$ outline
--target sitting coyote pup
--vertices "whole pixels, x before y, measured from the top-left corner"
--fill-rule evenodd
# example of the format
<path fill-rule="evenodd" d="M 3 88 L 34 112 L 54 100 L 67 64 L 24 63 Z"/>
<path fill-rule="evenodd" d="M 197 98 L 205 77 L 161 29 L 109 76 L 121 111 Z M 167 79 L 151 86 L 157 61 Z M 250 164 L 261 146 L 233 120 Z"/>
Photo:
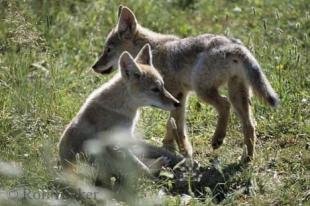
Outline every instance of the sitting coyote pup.
<path fill-rule="evenodd" d="M 60 140 L 59 149 L 60 163 L 65 169 L 70 168 L 71 163 L 75 163 L 76 153 L 87 153 L 84 148 L 86 141 L 101 137 L 105 133 L 111 132 L 115 129 L 120 129 L 126 132 L 130 137 L 135 124 L 135 119 L 137 115 L 137 111 L 139 107 L 151 105 L 157 107 L 167 110 L 174 110 L 180 103 L 165 89 L 163 79 L 154 67 L 153 69 L 151 51 L 149 45 L 145 45 L 134 60 L 128 52 L 123 52 L 119 60 L 120 73 L 116 74 L 110 81 L 94 91 L 88 98 L 76 116 L 66 128 Z M 105 135 L 103 139 L 109 139 Z"/>
<path fill-rule="evenodd" d="M 240 119 L 242 124 L 244 136 L 244 141 L 247 148 L 247 155 L 245 160 L 251 160 L 254 154 L 255 140 L 256 139 L 254 121 L 251 117 L 249 87 L 253 88 L 254 92 L 264 100 L 271 106 L 276 106 L 279 102 L 277 94 L 275 93 L 255 58 L 247 48 L 238 40 L 219 35 L 205 34 L 194 37 L 190 37 L 182 39 L 175 36 L 156 33 L 145 28 L 138 24 L 135 16 L 131 10 L 126 7 L 119 6 L 118 23 L 111 31 L 107 37 L 103 54 L 93 66 L 94 70 L 99 73 L 109 73 L 117 63 L 120 54 L 125 50 L 133 55 L 137 54 L 139 50 L 144 44 L 149 43 L 152 48 L 154 66 L 158 69 L 163 76 L 168 91 L 180 101 L 181 106 L 175 110 L 171 111 L 169 120 L 172 116 L 176 121 L 178 132 L 174 133 L 168 121 L 167 132 L 163 144 L 169 147 L 173 147 L 176 134 L 181 141 L 177 141 L 181 153 L 188 157 L 192 157 L 192 147 L 186 136 L 184 121 L 186 101 L 188 92 L 194 90 L 201 100 L 214 106 L 218 113 L 218 119 L 216 129 L 212 139 L 212 147 L 216 149 L 221 146 L 225 138 L 231 103 Z M 226 97 L 220 95 L 218 91 L 219 86 L 228 83 L 228 94 L 230 102 Z"/>

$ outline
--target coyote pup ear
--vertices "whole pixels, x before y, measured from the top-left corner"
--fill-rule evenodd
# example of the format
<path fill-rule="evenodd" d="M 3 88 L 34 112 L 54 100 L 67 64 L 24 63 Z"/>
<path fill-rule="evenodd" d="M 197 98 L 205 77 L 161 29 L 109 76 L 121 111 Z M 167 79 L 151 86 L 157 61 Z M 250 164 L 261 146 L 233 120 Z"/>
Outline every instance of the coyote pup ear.
<path fill-rule="evenodd" d="M 119 5 L 118 12 L 118 19 L 120 16 L 121 12 L 123 8 L 123 5 Z"/>
<path fill-rule="evenodd" d="M 131 55 L 126 51 L 125 52 L 124 51 L 120 57 L 119 61 L 119 65 L 122 77 L 126 79 L 129 79 L 134 78 L 139 79 L 142 73 L 141 71 L 135 62 L 135 61 Z"/>
<path fill-rule="evenodd" d="M 141 50 L 140 50 L 135 59 L 136 61 L 137 62 L 143 64 L 152 65 L 152 57 L 151 48 L 149 44 L 145 44 Z"/>
<path fill-rule="evenodd" d="M 120 6 L 120 10 L 119 19 L 117 27 L 119 33 L 121 37 L 130 38 L 135 31 L 136 31 L 137 23 L 136 17 L 130 9 L 126 7 Z"/>

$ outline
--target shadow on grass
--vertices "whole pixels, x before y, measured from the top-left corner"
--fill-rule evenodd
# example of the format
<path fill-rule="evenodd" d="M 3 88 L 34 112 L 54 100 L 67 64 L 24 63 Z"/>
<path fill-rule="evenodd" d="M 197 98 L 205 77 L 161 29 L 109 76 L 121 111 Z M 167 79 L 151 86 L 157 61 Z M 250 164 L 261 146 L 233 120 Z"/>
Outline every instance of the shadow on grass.
<path fill-rule="evenodd" d="M 242 172 L 248 165 L 237 162 L 223 166 L 222 167 L 218 159 L 210 160 L 211 164 L 207 166 L 203 166 L 196 162 L 194 164 L 191 170 L 186 166 L 185 161 L 182 165 L 178 163 L 184 158 L 177 154 L 168 151 L 162 148 L 145 143 L 143 143 L 144 152 L 142 156 L 154 159 L 161 157 L 164 157 L 167 161 L 162 165 L 160 171 L 156 174 L 158 179 L 161 183 L 168 194 L 177 195 L 187 194 L 193 197 L 204 200 L 208 195 L 216 204 L 224 200 L 230 192 L 231 184 L 239 185 L 239 182 L 234 182 L 235 176 L 236 174 Z M 136 155 L 141 156 L 141 153 Z M 242 184 L 244 184 L 242 180 Z"/>
<path fill-rule="evenodd" d="M 240 172 L 245 169 L 244 165 L 238 163 L 234 163 L 227 165 L 222 168 L 217 164 L 212 163 L 210 166 L 200 166 L 196 164 L 191 172 L 185 170 L 181 168 L 174 170 L 174 182 L 173 187 L 168 191 L 175 195 L 180 194 L 187 194 L 197 198 L 204 200 L 208 196 L 213 199 L 213 203 L 219 203 L 224 200 L 229 192 L 229 187 L 226 183 L 231 179 L 233 179 L 236 173 Z"/>

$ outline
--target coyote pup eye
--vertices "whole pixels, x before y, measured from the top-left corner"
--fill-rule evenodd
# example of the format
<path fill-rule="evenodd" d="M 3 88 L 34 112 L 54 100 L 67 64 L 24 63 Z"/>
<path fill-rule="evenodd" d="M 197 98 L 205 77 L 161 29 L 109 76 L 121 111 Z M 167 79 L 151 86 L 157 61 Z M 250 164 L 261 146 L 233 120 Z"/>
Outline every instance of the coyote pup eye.
<path fill-rule="evenodd" d="M 155 93 L 161 92 L 160 91 L 160 89 L 156 87 L 155 87 L 150 90 Z"/>
<path fill-rule="evenodd" d="M 106 52 L 109 53 L 112 51 L 113 47 L 113 46 L 114 45 L 110 44 L 106 46 Z"/>

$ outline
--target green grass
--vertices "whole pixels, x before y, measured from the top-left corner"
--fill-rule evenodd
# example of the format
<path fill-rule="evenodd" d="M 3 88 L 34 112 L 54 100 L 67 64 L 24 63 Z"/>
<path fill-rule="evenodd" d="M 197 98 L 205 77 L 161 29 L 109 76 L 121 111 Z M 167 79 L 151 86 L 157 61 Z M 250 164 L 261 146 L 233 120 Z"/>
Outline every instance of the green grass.
<path fill-rule="evenodd" d="M 0 156 L 2 161 L 11 162 L 22 167 L 23 171 L 21 176 L 0 178 L 0 185 L 2 189 L 8 190 L 23 186 L 36 190 L 49 188 L 50 183 L 54 181 L 51 170 L 56 170 L 48 166 L 46 159 L 50 159 L 53 167 L 57 158 L 57 142 L 65 126 L 76 113 L 89 93 L 107 80 L 112 76 L 100 76 L 89 69 L 101 50 L 108 31 L 115 25 L 118 5 L 122 3 L 133 10 L 141 24 L 156 31 L 186 36 L 207 33 L 223 34 L 241 39 L 254 53 L 281 99 L 281 106 L 275 110 L 270 108 L 253 98 L 253 109 L 257 124 L 257 157 L 250 168 L 237 172 L 227 182 L 230 192 L 221 204 L 237 205 L 242 204 L 271 205 L 287 205 L 310 204 L 310 93 L 310 61 L 310 3 L 305 0 L 294 1 L 286 0 L 240 0 L 228 1 L 204 0 L 138 1 L 68 0 L 64 1 L 32 0 L 20 1 L 0 0 Z M 240 124 L 233 113 L 230 120 L 229 129 L 224 145 L 217 151 L 211 151 L 210 140 L 215 128 L 216 116 L 214 109 L 197 101 L 197 97 L 191 96 L 187 108 L 187 117 L 188 133 L 195 151 L 194 158 L 203 164 L 209 164 L 210 159 L 219 158 L 223 168 L 238 161 L 242 153 L 243 136 L 240 132 Z M 150 141 L 159 143 L 164 135 L 167 113 L 146 107 L 142 112 L 138 127 Z M 147 184 L 140 194 L 156 194 L 158 187 Z M 241 192 L 242 187 L 250 180 L 255 182 L 254 192 Z M 177 196 L 168 196 L 165 205 L 178 205 L 182 199 Z M 203 201 L 192 199 L 190 205 L 213 204 L 210 197 L 206 197 Z M 46 68 L 47 72 L 31 65 L 38 62 Z"/>

